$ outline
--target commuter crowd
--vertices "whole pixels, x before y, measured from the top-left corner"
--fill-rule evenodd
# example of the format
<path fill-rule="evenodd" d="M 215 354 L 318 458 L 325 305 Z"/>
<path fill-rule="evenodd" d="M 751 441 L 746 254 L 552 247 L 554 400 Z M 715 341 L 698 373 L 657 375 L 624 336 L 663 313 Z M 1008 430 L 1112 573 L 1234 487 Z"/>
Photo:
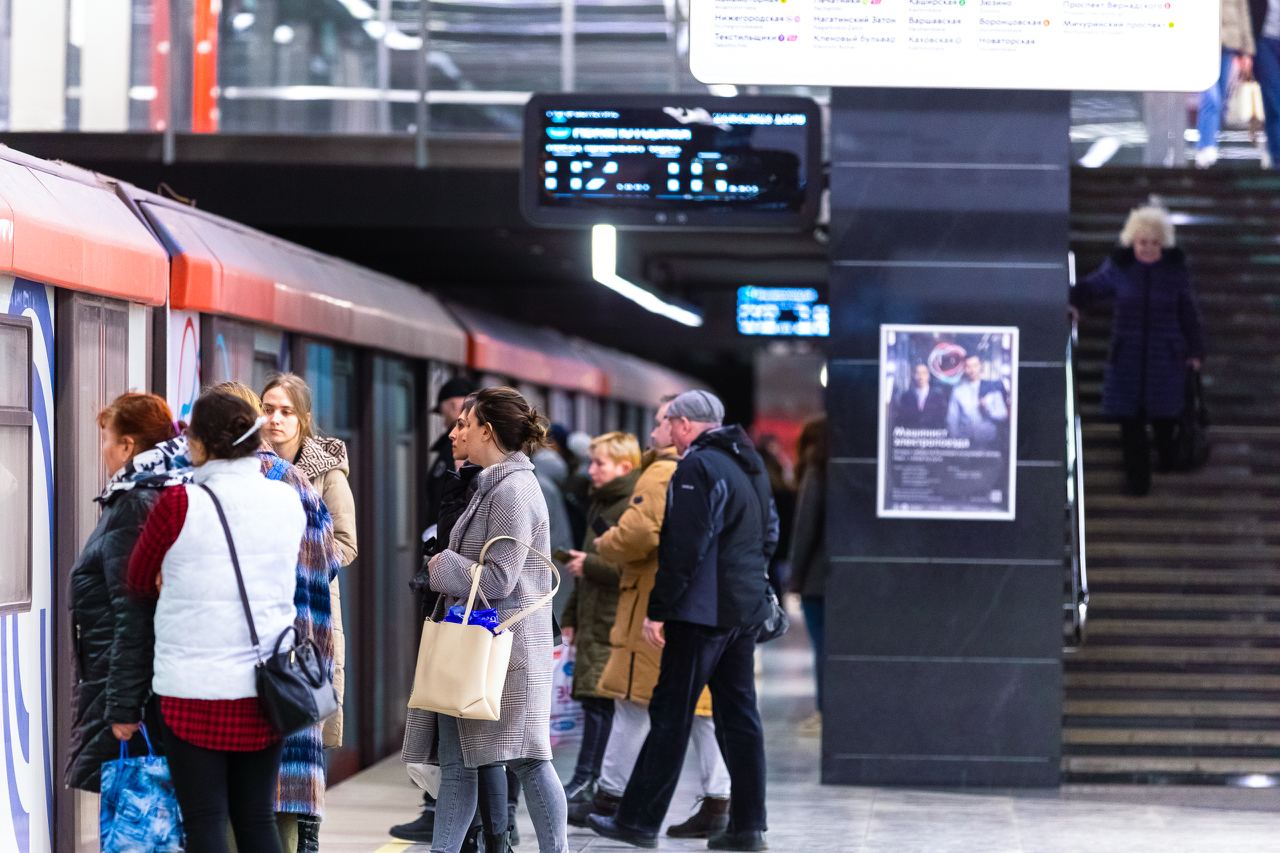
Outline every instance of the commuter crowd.
<path fill-rule="evenodd" d="M 712 850 L 766 850 L 765 744 L 755 689 L 755 648 L 785 630 L 786 566 L 813 638 L 820 696 L 824 581 L 825 421 L 814 421 L 802 433 L 794 491 L 771 439 L 758 448 L 713 394 L 695 389 L 660 401 L 646 450 L 631 433 L 575 434 L 548 422 L 515 389 L 475 386 L 460 376 L 442 386 L 436 408 L 449 430 L 432 449 L 421 568 L 410 582 L 426 622 L 401 755 L 409 777 L 424 791 L 421 816 L 391 829 L 393 837 L 430 844 L 433 851 L 506 853 L 519 843 L 515 815 L 522 790 L 541 852 L 567 852 L 569 824 L 639 847 L 654 848 L 692 744 L 701 796 L 693 817 L 668 829 L 672 837 L 705 839 Z M 67 785 L 103 793 L 103 848 L 308 853 L 319 850 L 327 750 L 342 744 L 344 645 L 338 577 L 357 557 L 356 517 L 346 446 L 314 424 L 310 389 L 298 375 L 282 374 L 258 392 L 233 381 L 206 390 L 194 404 L 189 424 L 176 424 L 163 397 L 123 394 L 98 415 L 103 466 L 113 474 L 99 498 L 101 517 L 70 572 L 78 684 Z M 572 694 L 583 710 L 582 736 L 572 777 L 561 782 L 551 764 L 552 654 L 561 643 L 574 657 Z M 434 637 L 480 637 L 502 654 L 485 703 L 454 698 L 475 675 L 467 654 L 431 670 Z M 130 785 L 133 817 L 120 810 L 119 788 Z"/>

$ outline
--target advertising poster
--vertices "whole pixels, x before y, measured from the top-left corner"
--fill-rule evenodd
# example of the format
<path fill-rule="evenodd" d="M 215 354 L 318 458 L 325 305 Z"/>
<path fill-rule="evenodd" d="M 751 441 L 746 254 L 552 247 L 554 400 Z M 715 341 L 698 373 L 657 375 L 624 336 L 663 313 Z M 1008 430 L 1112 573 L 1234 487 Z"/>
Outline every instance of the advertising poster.
<path fill-rule="evenodd" d="M 1013 327 L 881 325 L 877 509 L 879 517 L 1012 520 L 1015 514 L 1018 345 L 1018 329 Z"/>

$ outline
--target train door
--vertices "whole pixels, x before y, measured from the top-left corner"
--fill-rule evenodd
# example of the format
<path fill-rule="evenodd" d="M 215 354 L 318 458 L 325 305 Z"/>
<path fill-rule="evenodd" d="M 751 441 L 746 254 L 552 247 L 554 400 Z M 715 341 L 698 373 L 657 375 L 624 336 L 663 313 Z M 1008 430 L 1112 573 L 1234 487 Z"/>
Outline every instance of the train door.
<path fill-rule="evenodd" d="M 574 404 L 571 394 L 567 390 L 554 388 L 549 391 L 548 407 L 545 414 L 552 423 L 557 423 L 572 429 L 575 419 Z"/>
<path fill-rule="evenodd" d="M 367 680 L 360 696 L 365 703 L 360 734 L 363 749 L 370 759 L 379 758 L 400 749 L 405 715 L 416 659 L 419 618 L 414 597 L 408 594 L 407 584 L 420 562 L 420 534 L 417 507 L 419 483 L 416 415 L 419 411 L 418 375 L 413 362 L 384 355 L 371 355 L 366 363 L 368 403 L 364 420 L 369 438 L 362 457 L 368 470 L 360 496 L 363 501 L 362 567 L 358 580 L 364 597 L 357 631 L 347 626 L 348 637 L 358 632 L 363 646 L 357 659 Z M 354 657 L 348 652 L 348 673 Z"/>
<path fill-rule="evenodd" d="M 573 429 L 583 431 L 594 436 L 600 434 L 600 405 L 597 399 L 583 392 L 578 392 L 574 397 L 574 422 Z"/>
<path fill-rule="evenodd" d="M 294 352 L 299 371 L 312 389 L 314 422 L 321 432 L 345 441 L 352 464 L 350 480 L 358 515 L 358 543 L 362 554 L 370 541 L 360 511 L 366 501 L 365 484 L 372 481 L 364 472 L 359 412 L 364 400 L 358 392 L 357 355 L 355 349 L 309 340 L 300 340 Z M 357 772 L 363 765 L 357 733 L 362 729 L 364 709 L 360 698 L 367 691 L 364 669 L 359 665 L 365 642 L 360 615 L 365 597 L 358 579 L 367 560 L 359 557 L 351 565 L 342 569 L 339 575 L 341 607 L 346 649 L 346 676 L 344 702 L 344 741 L 342 746 L 328 752 L 329 777 L 331 785 Z"/>
<path fill-rule="evenodd" d="M 56 512 L 58 535 L 57 572 L 54 586 L 56 630 L 55 707 L 71 708 L 76 670 L 70 620 L 65 596 L 70 568 L 99 517 L 99 506 L 95 501 L 112 472 L 102 469 L 97 413 L 126 390 L 146 390 L 150 325 L 149 309 L 116 300 L 60 291 L 57 300 L 55 374 L 57 408 L 56 427 Z M 98 796 L 64 789 L 57 784 L 59 838 L 71 837 L 70 845 L 58 844 L 61 850 L 94 851 L 98 849 Z M 72 721 L 70 712 L 57 715 L 56 735 L 58 773 L 65 766 Z"/>

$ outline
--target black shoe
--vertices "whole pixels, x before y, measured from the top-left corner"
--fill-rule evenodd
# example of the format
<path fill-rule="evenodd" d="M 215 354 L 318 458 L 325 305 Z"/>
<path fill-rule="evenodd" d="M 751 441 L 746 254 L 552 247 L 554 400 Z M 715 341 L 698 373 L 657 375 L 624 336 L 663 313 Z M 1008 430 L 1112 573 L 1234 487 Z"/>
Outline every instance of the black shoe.
<path fill-rule="evenodd" d="M 590 828 L 603 837 L 638 847 L 650 849 L 656 849 L 658 845 L 657 833 L 646 833 L 619 825 L 614 817 L 591 814 L 587 819 Z"/>
<path fill-rule="evenodd" d="M 701 797 L 699 801 L 699 806 L 695 814 L 685 822 L 668 828 L 667 835 L 674 838 L 706 839 L 724 832 L 728 828 L 729 818 L 729 798 Z"/>
<path fill-rule="evenodd" d="M 460 849 L 460 853 L 480 853 L 481 849 L 480 845 L 483 828 L 479 825 L 474 825 L 467 831 Z M 486 853 L 488 850 L 487 845 L 484 849 Z"/>
<path fill-rule="evenodd" d="M 517 825 L 517 805 L 514 803 L 509 803 L 508 808 L 508 826 L 509 842 L 512 847 L 517 846 L 520 842 L 520 838 Z"/>
<path fill-rule="evenodd" d="M 569 805 L 568 814 L 568 823 L 573 826 L 585 828 L 589 826 L 587 820 L 588 816 L 593 814 L 611 817 L 616 815 L 621 798 L 613 796 L 598 788 L 594 798 L 590 803 L 577 803 Z"/>
<path fill-rule="evenodd" d="M 575 775 L 565 787 L 566 798 L 569 803 L 590 802 L 594 796 L 596 785 L 596 778 L 591 776 L 581 777 Z"/>
<path fill-rule="evenodd" d="M 710 837 L 707 845 L 709 850 L 740 851 L 768 851 L 768 846 L 761 831 L 744 831 L 742 832 L 726 832 Z"/>
<path fill-rule="evenodd" d="M 484 849 L 485 853 L 512 853 L 509 831 L 494 835 L 485 833 L 485 845 Z"/>
<path fill-rule="evenodd" d="M 422 814 L 416 819 L 411 822 L 390 827 L 389 833 L 392 837 L 401 840 L 429 844 L 432 840 L 434 829 L 434 804 L 430 807 L 424 807 Z"/>

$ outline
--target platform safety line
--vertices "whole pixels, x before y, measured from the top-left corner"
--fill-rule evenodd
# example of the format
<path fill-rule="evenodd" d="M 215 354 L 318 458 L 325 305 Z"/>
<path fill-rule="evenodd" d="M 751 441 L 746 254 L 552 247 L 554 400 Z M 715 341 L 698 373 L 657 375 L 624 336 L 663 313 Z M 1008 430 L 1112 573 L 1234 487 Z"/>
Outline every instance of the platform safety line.
<path fill-rule="evenodd" d="M 401 853 L 414 844 L 413 842 L 405 841 L 398 841 L 386 844 L 376 849 L 373 853 Z"/>

